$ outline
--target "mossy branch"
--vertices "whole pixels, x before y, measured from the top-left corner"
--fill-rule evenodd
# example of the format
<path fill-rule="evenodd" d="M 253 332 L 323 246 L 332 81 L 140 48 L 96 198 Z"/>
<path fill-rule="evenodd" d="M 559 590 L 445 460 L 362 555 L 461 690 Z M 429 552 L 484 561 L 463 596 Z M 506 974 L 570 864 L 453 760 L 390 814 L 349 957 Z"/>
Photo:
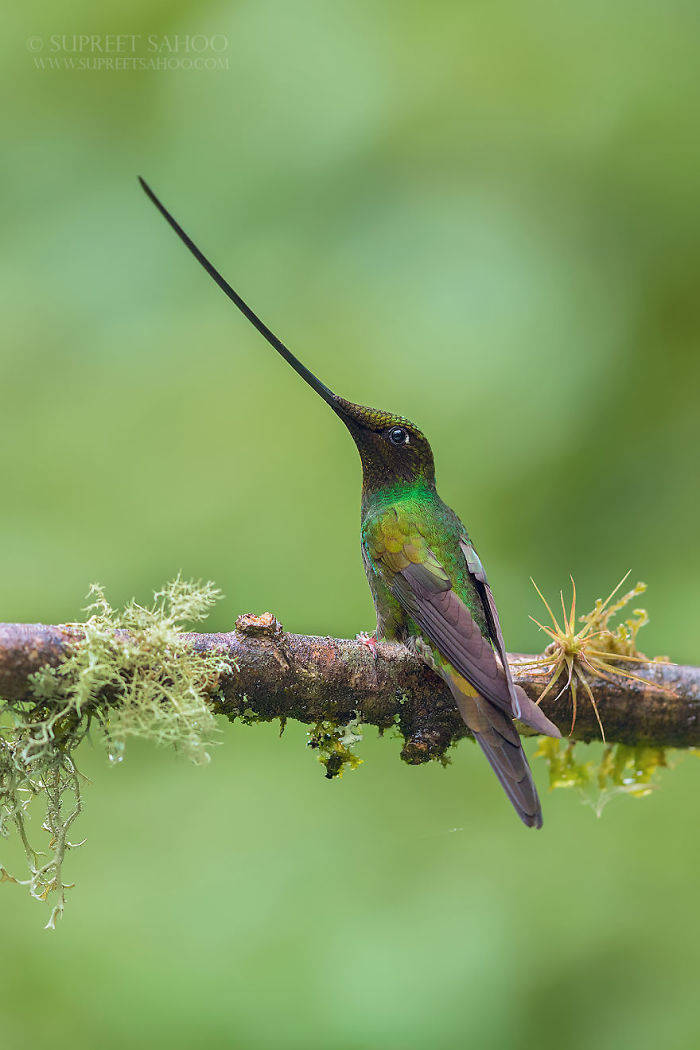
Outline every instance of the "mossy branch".
<path fill-rule="evenodd" d="M 414 765 L 436 759 L 446 764 L 449 746 L 468 734 L 442 681 L 402 645 L 287 634 L 271 614 L 239 616 L 235 630 L 226 634 L 184 633 L 184 626 L 203 621 L 220 594 L 213 584 L 176 579 L 155 594 L 150 607 L 132 601 L 121 611 L 113 610 L 100 586 L 92 586 L 86 623 L 55 626 L 0 624 L 0 839 L 16 836 L 25 853 L 29 878 L 18 881 L 0 861 L 0 882 L 23 882 L 33 897 L 50 905 L 49 930 L 63 913 L 68 888 L 63 876 L 67 851 L 81 844 L 67 838 L 83 808 L 80 771 L 75 756 L 88 732 L 103 739 L 111 761 L 121 761 L 128 738 L 137 737 L 171 747 L 199 762 L 207 761 L 217 734 L 215 713 L 246 723 L 292 718 L 309 725 L 308 741 L 331 779 L 362 762 L 353 750 L 366 724 L 397 730 L 403 739 L 401 758 Z M 575 787 L 598 814 L 609 799 L 621 793 L 641 798 L 652 790 L 656 771 L 669 765 L 666 748 L 697 748 L 700 743 L 700 669 L 647 660 L 636 647 L 637 630 L 648 619 L 641 609 L 615 629 L 609 619 L 645 589 L 642 583 L 609 605 L 620 586 L 577 625 L 574 598 L 561 626 L 546 602 L 552 625 L 543 629 L 552 640 L 543 654 L 529 664 L 513 660 L 515 678 L 563 730 L 570 726 L 575 739 L 586 741 L 606 732 L 608 741 L 598 765 L 575 754 L 574 743 L 542 738 L 537 753 L 547 761 L 551 787 Z M 35 845 L 36 811 L 49 838 L 43 850 Z M 576 681 L 584 687 L 590 701 L 576 716 Z"/>
<path fill-rule="evenodd" d="M 413 764 L 441 757 L 450 746 L 467 733 L 443 682 L 403 646 L 378 643 L 375 656 L 363 641 L 287 634 L 270 614 L 238 617 L 235 631 L 223 634 L 179 633 L 177 643 L 183 650 L 215 658 L 221 671 L 211 690 L 212 709 L 233 719 L 260 721 L 295 719 L 307 724 L 345 725 L 359 715 L 363 723 L 385 728 L 397 724 L 405 740 L 401 757 Z M 635 668 L 635 673 L 648 682 L 590 676 L 609 741 L 638 746 L 700 748 L 700 668 L 653 661 Z M 59 667 L 82 637 L 82 625 L 0 624 L 0 696 L 19 701 L 30 693 L 30 677 L 46 665 Z M 554 701 L 558 689 L 552 689 L 541 707 L 566 734 L 572 719 L 571 697 L 567 691 Z M 517 666 L 528 657 L 512 656 L 515 679 L 535 700 L 548 680 L 547 672 Z M 587 741 L 598 738 L 599 730 L 593 709 L 580 707 L 572 737 Z M 106 683 L 100 701 L 110 704 L 110 684 Z"/>

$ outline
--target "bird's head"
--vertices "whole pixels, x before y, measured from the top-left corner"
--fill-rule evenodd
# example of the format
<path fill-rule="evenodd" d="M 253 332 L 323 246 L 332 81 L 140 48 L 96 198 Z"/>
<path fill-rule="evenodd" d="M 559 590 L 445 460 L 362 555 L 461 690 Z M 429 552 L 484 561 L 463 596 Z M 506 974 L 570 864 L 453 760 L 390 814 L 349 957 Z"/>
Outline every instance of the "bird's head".
<path fill-rule="evenodd" d="M 336 395 L 330 405 L 345 424 L 356 444 L 362 463 L 365 489 L 374 489 L 400 482 L 417 483 L 433 486 L 435 481 L 434 461 L 432 451 L 427 439 L 414 423 L 401 416 L 351 403 Z"/>

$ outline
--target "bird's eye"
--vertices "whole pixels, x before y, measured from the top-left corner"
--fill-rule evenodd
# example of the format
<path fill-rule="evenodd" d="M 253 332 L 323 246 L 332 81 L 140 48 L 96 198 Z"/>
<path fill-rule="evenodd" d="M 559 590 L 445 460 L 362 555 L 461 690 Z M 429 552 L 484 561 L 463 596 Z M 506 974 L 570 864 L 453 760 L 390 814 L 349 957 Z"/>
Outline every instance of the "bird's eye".
<path fill-rule="evenodd" d="M 390 429 L 388 434 L 390 441 L 397 446 L 409 444 L 409 433 L 404 427 L 397 426 Z"/>

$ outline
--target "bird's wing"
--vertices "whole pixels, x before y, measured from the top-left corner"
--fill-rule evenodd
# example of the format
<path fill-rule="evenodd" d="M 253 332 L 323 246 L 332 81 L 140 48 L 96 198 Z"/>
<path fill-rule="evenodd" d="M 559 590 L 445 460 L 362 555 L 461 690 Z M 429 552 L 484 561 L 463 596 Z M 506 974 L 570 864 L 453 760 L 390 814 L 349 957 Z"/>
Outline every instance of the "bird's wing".
<path fill-rule="evenodd" d="M 442 656 L 479 694 L 511 718 L 518 718 L 538 732 L 557 737 L 561 735 L 558 729 L 530 699 L 521 688 L 514 685 L 508 662 L 496 606 L 480 560 L 465 536 L 460 545 L 477 599 L 481 602 L 488 633 L 485 637 L 469 607 L 456 591 L 449 573 L 429 545 L 427 540 L 411 517 L 391 508 L 365 531 L 363 541 L 370 560 L 400 604 Z"/>
<path fill-rule="evenodd" d="M 467 568 L 482 603 L 491 640 L 499 657 L 499 662 L 508 685 L 513 715 L 538 732 L 555 737 L 561 737 L 560 731 L 544 714 L 538 705 L 532 701 L 521 687 L 515 685 L 509 665 L 496 604 L 482 564 L 473 546 L 465 532 L 460 541 L 460 547 L 465 558 Z"/>
<path fill-rule="evenodd" d="M 485 613 L 491 640 L 496 650 L 507 681 L 514 716 L 519 718 L 521 714 L 520 700 L 513 681 L 508 661 L 498 613 L 493 594 L 480 559 L 466 533 L 460 541 L 460 547 L 465 558 L 467 568 L 474 583 Z"/>
<path fill-rule="evenodd" d="M 497 660 L 489 639 L 485 638 L 469 608 L 454 589 L 449 573 L 441 563 L 416 525 L 409 519 L 391 508 L 365 532 L 363 539 L 369 558 L 405 611 L 415 622 L 441 654 L 478 693 L 511 717 L 517 716 L 508 679 L 502 666 Z"/>

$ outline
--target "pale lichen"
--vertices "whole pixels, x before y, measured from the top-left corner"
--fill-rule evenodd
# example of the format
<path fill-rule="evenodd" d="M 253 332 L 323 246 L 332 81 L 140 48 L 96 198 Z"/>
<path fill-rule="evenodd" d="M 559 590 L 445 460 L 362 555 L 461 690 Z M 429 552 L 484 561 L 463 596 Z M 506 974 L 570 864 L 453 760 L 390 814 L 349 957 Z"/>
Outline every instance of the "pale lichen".
<path fill-rule="evenodd" d="M 18 701 L 0 700 L 0 836 L 18 835 L 27 858 L 29 878 L 18 881 L 0 865 L 0 879 L 25 884 L 34 898 L 53 903 L 47 927 L 52 929 L 64 910 L 66 890 L 72 887 L 63 880 L 63 864 L 67 850 L 83 843 L 70 843 L 67 834 L 82 811 L 81 776 L 74 757 L 77 747 L 92 729 L 104 740 L 111 761 L 121 762 L 128 738 L 138 737 L 175 748 L 197 763 L 207 761 L 216 731 L 214 716 L 207 701 L 225 666 L 219 655 L 182 646 L 177 635 L 186 623 L 203 620 L 220 594 L 212 584 L 183 581 L 180 577 L 155 594 L 152 606 L 146 607 L 131 601 L 121 613 L 113 610 L 100 586 L 90 588 L 89 619 L 83 624 L 67 625 L 73 637 L 66 659 L 55 667 L 45 666 L 31 678 L 29 694 Z M 43 800 L 43 829 L 49 835 L 45 853 L 39 850 L 28 830 L 32 814 Z"/>
<path fill-rule="evenodd" d="M 307 733 L 307 746 L 318 751 L 319 762 L 325 767 L 327 779 L 341 778 L 346 766 L 352 770 L 356 770 L 363 761 L 352 750 L 362 739 L 359 715 L 353 719 L 343 725 L 337 725 L 327 721 L 318 722 Z"/>

